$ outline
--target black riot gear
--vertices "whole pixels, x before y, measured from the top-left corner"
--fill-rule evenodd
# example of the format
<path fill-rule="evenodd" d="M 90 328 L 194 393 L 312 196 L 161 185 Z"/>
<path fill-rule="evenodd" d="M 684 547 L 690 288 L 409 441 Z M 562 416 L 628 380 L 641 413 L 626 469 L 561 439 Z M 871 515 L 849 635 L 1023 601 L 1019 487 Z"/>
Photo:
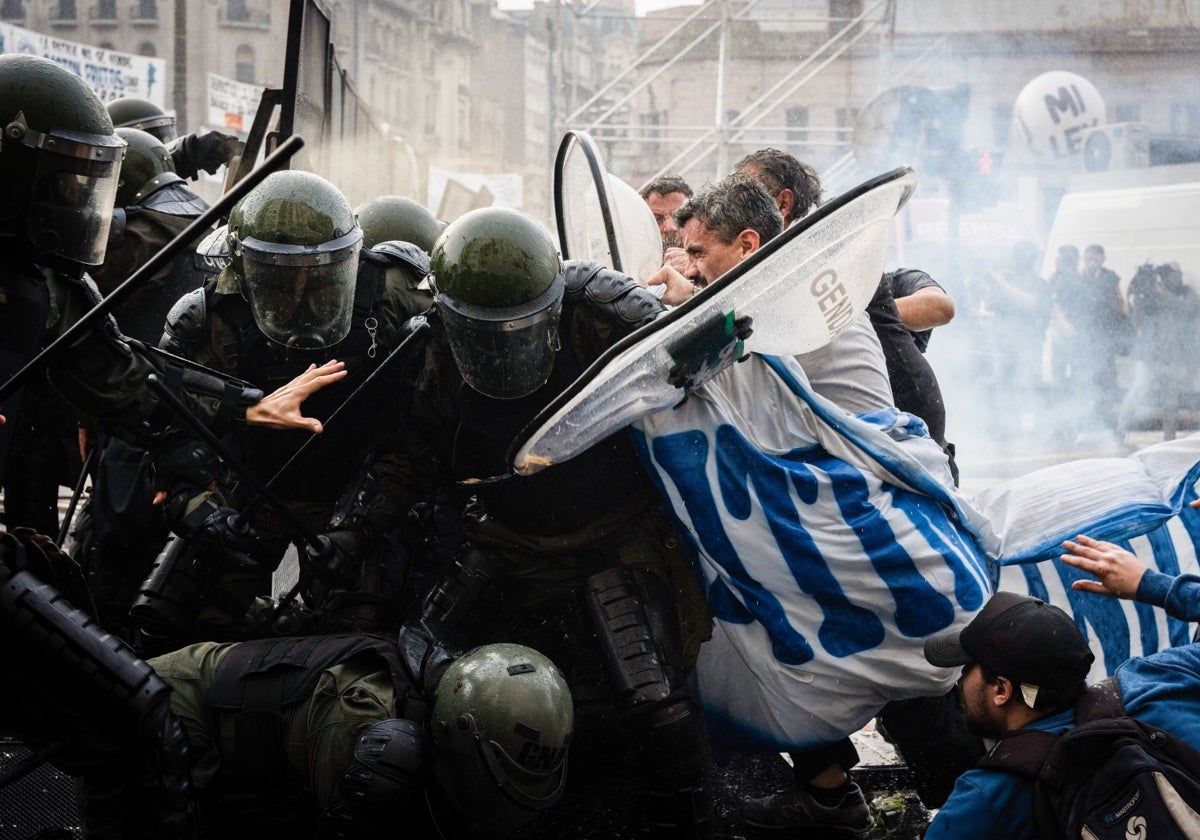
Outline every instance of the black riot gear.
<path fill-rule="evenodd" d="M 123 97 L 110 101 L 106 106 L 115 128 L 130 128 L 147 132 L 165 144 L 175 139 L 176 120 L 174 116 L 165 113 L 162 108 L 145 99 L 136 97 Z"/>
<path fill-rule="evenodd" d="M 23 235 L 37 251 L 88 265 L 98 265 L 103 261 L 118 181 L 118 171 L 126 143 L 114 135 L 112 123 L 102 104 L 81 79 L 50 60 L 27 55 L 10 54 L 0 56 L 0 124 L 4 133 L 0 145 L 0 230 L 9 235 Z"/>
<path fill-rule="evenodd" d="M 183 181 L 174 171 L 174 165 L 166 146 L 154 136 L 138 129 L 118 128 L 115 134 L 127 143 L 126 153 L 121 165 L 116 200 L 118 206 L 124 207 L 141 203 L 146 197 L 169 184 Z"/>
<path fill-rule="evenodd" d="M 314 349 L 332 346 L 345 338 L 350 329 L 362 232 L 346 199 L 335 186 L 319 176 L 301 171 L 275 172 L 232 209 L 227 232 L 233 267 L 260 331 L 275 342 L 297 349 Z"/>
<path fill-rule="evenodd" d="M 431 271 L 448 343 L 462 376 L 476 391 L 497 399 L 514 399 L 533 393 L 548 380 L 559 345 L 558 328 L 565 288 L 561 261 L 549 235 L 531 219 L 515 211 L 499 208 L 484 208 L 467 213 L 446 228 L 436 242 L 431 258 Z"/>
<path fill-rule="evenodd" d="M 427 254 L 431 252 L 438 237 L 447 225 L 433 216 L 431 212 L 414 200 L 397 195 L 384 195 L 371 200 L 356 208 L 356 214 L 364 233 L 364 247 L 373 248 L 382 242 L 393 241 L 409 242 L 417 246 Z"/>

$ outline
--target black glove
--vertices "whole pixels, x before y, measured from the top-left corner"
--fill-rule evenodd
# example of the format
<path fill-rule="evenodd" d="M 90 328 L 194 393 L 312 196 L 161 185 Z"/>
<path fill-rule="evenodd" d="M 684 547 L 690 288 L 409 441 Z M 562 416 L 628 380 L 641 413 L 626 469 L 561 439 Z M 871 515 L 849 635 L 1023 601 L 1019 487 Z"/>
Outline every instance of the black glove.
<path fill-rule="evenodd" d="M 244 143 L 234 136 L 214 131 L 200 135 L 192 134 L 179 138 L 170 145 L 169 150 L 177 173 L 182 177 L 195 180 L 200 170 L 213 174 L 222 166 L 231 163 L 235 157 L 241 155 L 244 149 Z"/>
<path fill-rule="evenodd" d="M 263 543 L 261 535 L 233 509 L 219 505 L 213 498 L 205 498 L 181 519 L 179 530 L 191 540 L 199 554 L 213 556 L 228 568 L 254 569 L 259 565 L 255 558 Z"/>
<path fill-rule="evenodd" d="M 302 565 L 302 569 L 305 574 L 314 578 L 330 589 L 353 589 L 357 587 L 363 547 L 363 540 L 358 534 L 347 530 L 336 530 L 321 535 L 317 538 L 320 548 L 305 545 L 305 561 Z"/>
<path fill-rule="evenodd" d="M 203 442 L 183 435 L 174 435 L 154 445 L 152 451 L 155 493 L 165 492 L 167 496 L 165 507 L 168 521 L 173 530 L 187 530 L 182 524 L 184 519 L 215 492 L 221 469 L 219 459 Z"/>

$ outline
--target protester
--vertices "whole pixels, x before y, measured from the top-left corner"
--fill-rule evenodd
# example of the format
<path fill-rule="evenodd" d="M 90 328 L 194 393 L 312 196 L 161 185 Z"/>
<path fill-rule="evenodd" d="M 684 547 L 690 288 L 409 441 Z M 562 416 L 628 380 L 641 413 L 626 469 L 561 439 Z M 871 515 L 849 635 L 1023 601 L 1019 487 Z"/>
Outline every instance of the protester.
<path fill-rule="evenodd" d="M 930 638 L 925 642 L 925 658 L 935 666 L 964 668 L 960 683 L 967 725 L 980 736 L 999 739 L 1029 728 L 1059 734 L 1075 726 L 1074 704 L 1084 691 L 1094 657 L 1071 617 L 1058 608 L 1027 596 L 999 591 L 963 630 Z M 1033 779 L 1013 772 L 979 768 L 965 772 L 925 833 L 925 840 L 1034 840 Z M 1200 645 L 1192 644 L 1129 660 L 1117 669 L 1115 678 L 1127 715 L 1162 729 L 1200 750 Z"/>
<path fill-rule="evenodd" d="M 651 180 L 640 189 L 639 193 L 651 210 L 663 240 L 664 252 L 670 249 L 682 247 L 682 240 L 678 226 L 673 217 L 674 212 L 692 196 L 692 189 L 682 177 L 675 175 L 665 175 Z"/>
<path fill-rule="evenodd" d="M 721 276 L 782 231 L 782 212 L 760 182 L 746 174 L 736 173 L 699 192 L 675 214 L 683 229 L 689 262 L 685 275 L 701 288 Z M 858 761 L 858 754 L 848 737 L 817 748 L 791 752 L 796 788 L 746 801 L 743 811 L 746 823 L 767 829 L 816 826 L 868 831 L 873 822 L 862 793 L 848 772 Z M 970 765 L 981 752 L 978 743 L 955 725 L 955 698 L 949 696 L 902 701 L 884 708 L 889 731 L 917 772 L 919 786 L 933 807 L 947 794 L 958 771 Z M 825 347 L 796 357 L 814 390 L 848 412 L 862 414 L 892 406 L 886 358 L 876 330 L 866 314 L 860 314 L 853 324 Z M 895 324 L 917 360 L 924 361 L 908 332 L 902 327 L 892 305 Z M 665 270 L 650 282 L 670 282 Z"/>

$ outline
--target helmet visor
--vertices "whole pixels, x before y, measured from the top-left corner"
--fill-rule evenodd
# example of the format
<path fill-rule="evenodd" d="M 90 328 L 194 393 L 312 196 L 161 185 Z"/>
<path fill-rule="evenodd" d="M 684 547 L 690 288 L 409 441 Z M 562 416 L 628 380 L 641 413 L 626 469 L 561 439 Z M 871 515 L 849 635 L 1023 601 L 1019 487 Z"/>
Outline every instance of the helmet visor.
<path fill-rule="evenodd" d="M 243 288 L 257 325 L 269 339 L 294 349 L 320 349 L 336 344 L 345 338 L 351 328 L 358 262 L 362 233 L 357 226 L 351 233 L 318 247 L 279 244 L 248 238 L 237 243 L 242 258 Z"/>
<path fill-rule="evenodd" d="M 530 302 L 514 307 L 484 307 L 457 300 L 443 293 L 437 295 L 446 330 L 447 340 L 463 378 L 473 389 L 487 396 L 499 399 L 514 399 L 529 395 L 546 383 L 552 371 L 558 345 L 558 329 L 565 283 L 560 274 L 545 292 Z"/>
<path fill-rule="evenodd" d="M 524 767 L 507 754 L 501 746 L 480 733 L 472 715 L 465 715 L 468 728 L 452 730 L 439 740 L 437 760 L 434 765 L 434 783 L 430 791 L 430 802 L 439 825 L 453 830 L 451 836 L 481 838 L 506 837 L 560 800 L 565 788 L 567 769 L 566 749 L 546 751 L 555 758 L 548 766 L 538 771 Z"/>
<path fill-rule="evenodd" d="M 132 128 L 144 131 L 150 134 L 166 144 L 175 139 L 175 130 L 176 120 L 173 115 L 164 114 L 151 116 L 125 123 L 119 128 Z"/>
<path fill-rule="evenodd" d="M 26 129 L 20 140 L 23 144 L 39 150 L 27 218 L 27 236 L 38 250 L 86 265 L 98 265 L 103 263 L 118 185 L 120 165 L 126 143 L 118 137 L 56 131 L 46 134 Z"/>

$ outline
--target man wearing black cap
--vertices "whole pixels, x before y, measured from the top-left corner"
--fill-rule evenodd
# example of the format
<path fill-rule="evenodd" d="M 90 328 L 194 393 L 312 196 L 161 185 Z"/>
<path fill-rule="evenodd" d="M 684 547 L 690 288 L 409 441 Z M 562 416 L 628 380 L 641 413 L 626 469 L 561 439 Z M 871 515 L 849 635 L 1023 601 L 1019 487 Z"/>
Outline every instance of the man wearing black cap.
<path fill-rule="evenodd" d="M 925 658 L 937 667 L 964 667 L 959 683 L 967 726 L 981 737 L 996 739 L 1020 729 L 1038 729 L 1058 734 L 1075 726 L 1073 706 L 1085 687 L 1094 656 L 1073 620 L 1063 610 L 1027 596 L 999 591 L 963 630 L 926 639 Z M 1168 731 L 1194 748 L 1200 748 L 1200 645 L 1192 644 L 1125 661 L 1115 672 L 1127 715 Z M 946 840 L 969 837 L 973 840 L 1033 840 L 1035 832 L 1033 817 L 1033 780 L 1013 773 L 977 768 L 965 773 L 927 831 L 924 840 Z"/>

